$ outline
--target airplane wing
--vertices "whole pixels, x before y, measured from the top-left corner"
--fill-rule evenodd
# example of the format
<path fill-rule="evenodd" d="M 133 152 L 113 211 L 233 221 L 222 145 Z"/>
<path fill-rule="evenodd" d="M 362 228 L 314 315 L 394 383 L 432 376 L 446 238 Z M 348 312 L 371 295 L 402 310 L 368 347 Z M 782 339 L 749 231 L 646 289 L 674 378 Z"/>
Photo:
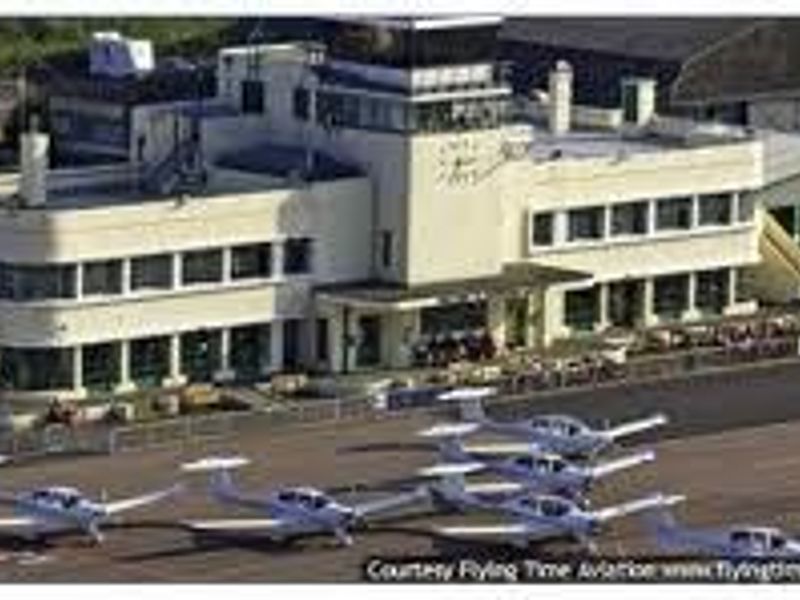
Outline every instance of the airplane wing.
<path fill-rule="evenodd" d="M 445 423 L 439 424 L 418 432 L 419 437 L 434 438 L 452 438 L 465 436 L 474 433 L 479 430 L 481 426 L 479 423 L 467 422 L 459 423 Z"/>
<path fill-rule="evenodd" d="M 40 523 L 34 517 L 24 516 L 18 517 L 0 518 L 0 529 L 14 529 L 28 527 L 34 527 Z"/>
<path fill-rule="evenodd" d="M 669 507 L 684 501 L 686 496 L 678 495 L 667 496 L 660 493 L 632 501 L 594 511 L 593 515 L 598 521 L 602 522 L 640 512 L 649 510 Z"/>
<path fill-rule="evenodd" d="M 366 518 L 378 515 L 399 508 L 411 505 L 428 498 L 429 494 L 427 489 L 422 486 L 412 491 L 398 494 L 372 501 L 356 504 L 351 507 L 358 518 Z"/>
<path fill-rule="evenodd" d="M 465 475 L 482 471 L 487 468 L 486 463 L 477 462 L 451 463 L 442 463 L 420 469 L 416 472 L 423 477 L 445 477 L 455 475 Z"/>
<path fill-rule="evenodd" d="M 651 429 L 668 423 L 668 419 L 665 414 L 659 413 L 648 418 L 623 424 L 608 430 L 607 434 L 614 440 Z"/>
<path fill-rule="evenodd" d="M 133 509 L 142 506 L 154 503 L 174 495 L 182 491 L 184 486 L 181 484 L 176 484 L 170 488 L 139 496 L 102 504 L 103 509 L 107 515 L 111 515 Z"/>
<path fill-rule="evenodd" d="M 655 452 L 651 451 L 647 451 L 623 457 L 622 458 L 601 463 L 588 468 L 589 473 L 593 479 L 599 479 L 609 475 L 645 463 L 655 461 Z"/>
<path fill-rule="evenodd" d="M 511 494 L 526 491 L 527 488 L 523 484 L 509 481 L 500 481 L 496 482 L 489 482 L 464 485 L 464 492 L 475 496 L 486 495 Z"/>
<path fill-rule="evenodd" d="M 240 518 L 236 519 L 221 519 L 209 520 L 187 521 L 181 522 L 184 526 L 193 531 L 204 532 L 232 533 L 239 532 L 254 532 L 277 533 L 286 526 L 286 521 L 278 519 L 262 518 Z"/>
<path fill-rule="evenodd" d="M 538 451 L 537 445 L 530 443 L 496 443 L 498 444 L 475 445 L 463 446 L 464 452 L 472 455 L 505 456 L 516 456 L 534 453 Z"/>
<path fill-rule="evenodd" d="M 456 526 L 434 527 L 435 532 L 448 537 L 465 537 L 469 538 L 488 537 L 492 538 L 515 537 L 527 534 L 530 530 L 527 526 L 521 523 L 510 523 L 506 524 L 486 525 L 464 526 Z"/>

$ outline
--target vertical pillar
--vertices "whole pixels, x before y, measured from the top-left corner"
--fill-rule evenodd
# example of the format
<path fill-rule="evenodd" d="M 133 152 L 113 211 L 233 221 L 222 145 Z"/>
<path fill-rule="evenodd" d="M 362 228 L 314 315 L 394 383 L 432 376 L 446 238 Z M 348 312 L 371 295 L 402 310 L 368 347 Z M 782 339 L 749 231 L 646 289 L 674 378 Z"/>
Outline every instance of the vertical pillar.
<path fill-rule="evenodd" d="M 270 324 L 270 364 L 265 369 L 266 372 L 282 371 L 283 367 L 283 320 L 273 320 Z"/>
<path fill-rule="evenodd" d="M 648 207 L 647 216 L 648 214 L 647 225 L 647 235 L 651 235 L 656 232 L 657 224 L 657 200 L 649 200 L 647 203 Z"/>
<path fill-rule="evenodd" d="M 488 296 L 486 304 L 487 306 L 487 321 L 488 329 L 493 341 L 494 345 L 498 352 L 503 352 L 506 348 L 506 329 L 505 306 L 505 296 L 497 294 Z"/>
<path fill-rule="evenodd" d="M 688 320 L 699 318 L 700 312 L 696 307 L 697 291 L 697 272 L 690 272 L 687 276 L 688 280 L 687 284 L 688 288 L 687 293 L 687 306 L 681 318 Z"/>
<path fill-rule="evenodd" d="M 131 289 L 131 262 L 130 258 L 124 258 L 121 262 L 121 291 L 122 295 L 126 295 L 130 293 Z"/>
<path fill-rule="evenodd" d="M 225 382 L 235 379 L 235 373 L 231 366 L 231 332 L 230 328 L 224 328 L 220 330 L 220 362 L 217 370 L 214 374 L 214 381 Z"/>
<path fill-rule="evenodd" d="M 130 366 L 130 340 L 121 340 L 119 343 L 119 382 L 115 389 L 115 393 L 124 393 L 129 392 L 135 389 L 135 386 L 131 379 Z"/>
<path fill-rule="evenodd" d="M 181 374 L 181 341 L 179 333 L 169 337 L 169 372 L 168 376 L 163 383 L 164 387 L 174 387 L 186 384 L 186 377 Z"/>
<path fill-rule="evenodd" d="M 567 242 L 568 237 L 567 215 L 566 211 L 555 211 L 553 217 L 553 238 L 554 246 L 562 245 Z"/>
<path fill-rule="evenodd" d="M 283 267 L 284 257 L 284 241 L 280 240 L 272 241 L 271 250 L 271 274 L 273 278 L 280 279 L 284 277 Z"/>
<path fill-rule="evenodd" d="M 81 299 L 83 295 L 83 289 L 84 263 L 80 262 L 76 264 L 75 273 L 75 295 L 76 299 Z"/>
<path fill-rule="evenodd" d="M 741 200 L 739 192 L 733 192 L 731 195 L 731 224 L 735 224 L 739 222 L 741 218 Z"/>
<path fill-rule="evenodd" d="M 609 327 L 609 299 L 610 287 L 609 283 L 598 283 L 598 320 L 595 325 L 595 331 L 603 331 Z"/>
<path fill-rule="evenodd" d="M 86 393 L 83 378 L 83 357 L 82 346 L 77 345 L 72 348 L 72 378 L 74 395 L 77 397 L 85 397 Z"/>
<path fill-rule="evenodd" d="M 700 200 L 699 195 L 695 194 L 691 196 L 691 210 L 690 229 L 696 229 L 699 225 L 700 220 L 699 216 L 700 210 Z"/>
<path fill-rule="evenodd" d="M 655 307 L 655 297 L 654 282 L 653 278 L 649 277 L 644 279 L 643 296 L 643 321 L 646 327 L 654 325 L 659 321 L 654 311 Z"/>
<path fill-rule="evenodd" d="M 222 250 L 222 283 L 227 283 L 231 281 L 232 277 L 232 247 L 224 247 Z"/>
<path fill-rule="evenodd" d="M 172 254 L 172 289 L 179 289 L 182 285 L 182 268 L 183 264 L 181 252 L 176 252 Z"/>

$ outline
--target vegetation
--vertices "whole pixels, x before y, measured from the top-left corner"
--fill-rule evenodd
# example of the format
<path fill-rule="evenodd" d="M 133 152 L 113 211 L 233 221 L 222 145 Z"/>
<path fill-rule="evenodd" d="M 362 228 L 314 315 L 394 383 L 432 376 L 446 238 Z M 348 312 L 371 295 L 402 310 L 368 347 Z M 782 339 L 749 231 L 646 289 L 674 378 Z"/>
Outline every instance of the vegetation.
<path fill-rule="evenodd" d="M 205 55 L 213 52 L 226 41 L 229 31 L 234 23 L 234 19 L 194 18 L 171 19 L 159 18 L 9 18 L 0 19 L 0 76 L 11 76 L 34 64 L 54 61 L 83 54 L 92 33 L 96 31 L 117 31 L 129 37 L 153 40 L 157 56 L 181 54 L 189 56 Z"/>

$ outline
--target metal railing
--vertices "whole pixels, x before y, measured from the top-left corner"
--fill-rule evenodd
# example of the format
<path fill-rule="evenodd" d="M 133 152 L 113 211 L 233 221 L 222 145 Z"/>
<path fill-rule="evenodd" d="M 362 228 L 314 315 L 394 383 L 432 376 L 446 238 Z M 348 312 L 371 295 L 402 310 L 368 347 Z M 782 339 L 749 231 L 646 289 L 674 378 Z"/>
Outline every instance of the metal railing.
<path fill-rule="evenodd" d="M 375 396 L 277 401 L 259 410 L 198 415 L 124 426 L 70 427 L 59 425 L 12 434 L 0 435 L 0 453 L 21 458 L 70 453 L 117 453 L 183 446 L 228 438 L 250 432 L 352 421 L 402 418 L 421 413 L 450 415 L 454 407 L 443 405 L 435 399 L 446 384 L 411 389 L 388 391 L 384 397 Z M 485 383 L 497 386 L 500 392 L 498 398 L 487 402 L 532 401 L 541 396 L 708 373 L 741 365 L 774 364 L 781 361 L 800 361 L 796 335 L 729 345 L 723 348 L 696 348 L 652 356 L 640 357 L 615 367 L 587 361 L 583 366 L 559 371 L 533 371 L 502 375 Z"/>

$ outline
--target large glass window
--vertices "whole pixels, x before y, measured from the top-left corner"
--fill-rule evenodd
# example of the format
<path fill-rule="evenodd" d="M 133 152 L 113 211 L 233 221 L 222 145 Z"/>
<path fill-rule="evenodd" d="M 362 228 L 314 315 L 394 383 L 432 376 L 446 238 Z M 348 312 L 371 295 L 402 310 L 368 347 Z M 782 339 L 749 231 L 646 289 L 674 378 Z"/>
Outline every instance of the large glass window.
<path fill-rule="evenodd" d="M 699 202 L 699 225 L 727 225 L 731 223 L 732 217 L 732 195 L 729 193 L 717 194 L 701 195 L 698 200 Z"/>
<path fill-rule="evenodd" d="M 305 274 L 310 273 L 312 269 L 313 249 L 312 240 L 308 238 L 297 238 L 293 239 L 287 239 L 284 246 L 284 261 L 283 268 L 284 274 L 290 275 L 297 274 Z"/>
<path fill-rule="evenodd" d="M 240 92 L 241 90 L 241 111 L 244 113 L 250 113 L 259 114 L 264 112 L 265 105 L 264 100 L 265 95 L 264 82 L 257 80 L 245 80 L 241 82 Z"/>
<path fill-rule="evenodd" d="M 271 276 L 271 262 L 272 258 L 271 247 L 269 243 L 256 244 L 237 246 L 232 249 L 232 269 L 231 278 L 236 279 L 259 278 L 267 278 Z"/>
<path fill-rule="evenodd" d="M 71 298 L 76 298 L 76 268 L 75 264 L 61 265 L 19 265 L 1 264 L 0 269 L 0 297 L 17 301 L 30 301 L 50 299 Z"/>
<path fill-rule="evenodd" d="M 140 385 L 153 386 L 160 385 L 162 381 L 169 373 L 170 347 L 170 338 L 165 336 L 138 339 L 130 341 L 130 362 L 129 366 L 131 378 Z"/>
<path fill-rule="evenodd" d="M 533 215 L 532 222 L 532 243 L 536 246 L 551 246 L 554 241 L 554 235 L 553 231 L 554 223 L 554 216 L 552 212 L 538 213 Z"/>
<path fill-rule="evenodd" d="M 568 213 L 568 241 L 603 239 L 604 230 L 604 209 L 601 207 L 588 208 L 571 210 Z"/>
<path fill-rule="evenodd" d="M 131 276 L 130 289 L 135 290 L 158 289 L 171 289 L 173 282 L 173 257 L 169 254 L 163 254 L 143 257 L 138 257 L 131 259 Z"/>
<path fill-rule="evenodd" d="M 82 362 L 83 382 L 86 387 L 92 389 L 111 390 L 119 382 L 120 374 L 120 343 L 102 343 L 83 346 L 82 351 Z"/>
<path fill-rule="evenodd" d="M 719 269 L 717 270 L 698 272 L 696 282 L 695 304 L 697 308 L 703 311 L 718 314 L 729 304 L 729 281 L 730 273 L 729 269 Z"/>
<path fill-rule="evenodd" d="M 308 121 L 310 114 L 310 93 L 308 89 L 299 87 L 293 91 L 293 113 L 296 118 L 303 121 Z"/>
<path fill-rule="evenodd" d="M 212 250 L 204 250 L 185 252 L 182 256 L 182 285 L 188 285 L 206 283 L 220 282 L 222 278 L 223 258 L 221 249 L 214 249 Z"/>
<path fill-rule="evenodd" d="M 678 197 L 657 200 L 656 228 L 660 230 L 690 229 L 692 220 L 692 199 L 689 197 Z"/>
<path fill-rule="evenodd" d="M 688 289 L 689 281 L 687 275 L 671 275 L 669 276 L 657 277 L 654 281 L 654 311 L 659 317 L 666 318 L 679 318 L 688 307 Z"/>
<path fill-rule="evenodd" d="M 467 332 L 485 329 L 487 325 L 487 305 L 485 299 L 472 302 L 465 302 L 432 307 L 422 308 L 420 312 L 420 325 L 422 334 L 430 336 L 441 334 L 447 334 L 459 332 Z"/>
<path fill-rule="evenodd" d="M 181 371 L 190 382 L 211 381 L 216 370 L 221 366 L 221 332 L 217 330 L 201 330 L 182 334 L 180 339 Z"/>
<path fill-rule="evenodd" d="M 72 367 L 73 350 L 66 348 L 3 348 L 0 352 L 0 379 L 4 388 L 25 391 L 36 391 L 66 389 L 72 389 L 74 384 Z"/>
<path fill-rule="evenodd" d="M 248 379 L 259 378 L 271 364 L 271 333 L 270 324 L 266 323 L 232 328 L 230 333 L 231 337 L 231 366 L 235 371 L 238 379 Z"/>
<path fill-rule="evenodd" d="M 629 235 L 639 235 L 646 234 L 648 229 L 648 203 L 644 201 L 633 202 L 613 205 L 611 208 L 611 233 L 616 236 Z"/>
<path fill-rule="evenodd" d="M 87 262 L 83 264 L 83 295 L 87 296 L 98 295 L 114 295 L 122 293 L 122 260 L 104 260 Z"/>
<path fill-rule="evenodd" d="M 564 324 L 574 329 L 585 331 L 593 329 L 594 325 L 598 320 L 599 310 L 599 290 L 596 286 L 588 289 L 567 291 L 564 297 Z"/>

